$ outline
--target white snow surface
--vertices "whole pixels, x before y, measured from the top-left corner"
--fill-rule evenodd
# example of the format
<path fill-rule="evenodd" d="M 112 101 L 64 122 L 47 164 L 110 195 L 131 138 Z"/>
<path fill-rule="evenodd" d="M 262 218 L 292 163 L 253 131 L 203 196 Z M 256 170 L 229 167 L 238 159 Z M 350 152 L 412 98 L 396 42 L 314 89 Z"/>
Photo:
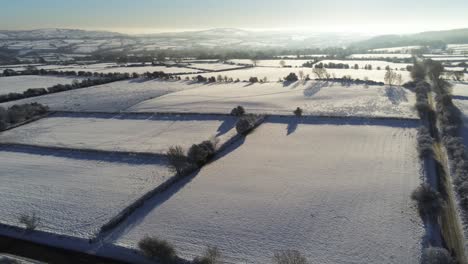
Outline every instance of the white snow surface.
<path fill-rule="evenodd" d="M 68 91 L 14 101 L 6 103 L 0 104 L 1 106 L 6 107 L 16 104 L 20 104 L 36 102 L 49 106 L 52 111 L 73 111 L 96 112 L 116 112 L 124 110 L 140 102 L 176 91 L 194 88 L 202 84 L 198 84 L 188 85 L 184 82 L 166 82 L 154 80 L 144 81 L 145 80 L 133 79 L 135 80 L 122 81 L 96 86 Z"/>
<path fill-rule="evenodd" d="M 460 82 L 453 82 L 452 93 L 456 100 L 457 98 L 455 97 L 467 97 L 464 99 L 468 99 L 468 83 Z"/>
<path fill-rule="evenodd" d="M 81 149 L 91 149 L 109 151 L 140 152 L 165 154 L 169 147 L 177 144 L 187 150 L 192 144 L 208 140 L 212 137 L 222 135 L 234 129 L 236 118 L 229 116 L 187 115 L 151 115 L 147 114 L 137 115 L 87 114 L 80 114 L 56 114 L 14 129 L 0 133 L 0 143 L 8 143 L 52 147 L 59 147 Z"/>
<path fill-rule="evenodd" d="M 243 66 L 235 65 L 220 63 L 190 63 L 187 67 L 195 68 L 200 70 L 215 71 L 221 71 L 237 69 Z"/>
<path fill-rule="evenodd" d="M 196 72 L 200 72 L 201 71 L 187 68 L 176 67 L 154 66 L 140 66 L 138 67 L 115 67 L 97 70 L 95 71 L 102 73 L 137 73 L 142 74 L 148 72 L 152 72 L 161 71 L 168 74 L 192 73 Z"/>
<path fill-rule="evenodd" d="M 413 108 L 415 98 L 413 93 L 401 87 L 373 86 L 366 87 L 361 85 L 344 86 L 338 83 L 310 81 L 305 84 L 298 82 L 285 86 L 281 83 L 250 84 L 246 83 L 219 84 L 213 85 L 204 85 L 194 89 L 185 90 L 142 102 L 128 109 L 129 112 L 171 112 L 230 113 L 231 109 L 239 105 L 244 106 L 247 112 L 255 113 L 280 114 L 291 115 L 293 110 L 301 106 L 305 114 L 316 115 L 345 116 L 401 117 L 418 118 Z"/>
<path fill-rule="evenodd" d="M 81 81 L 81 77 L 66 77 L 46 76 L 26 75 L 24 76 L 18 76 L 0 77 L 0 94 L 17 93 L 21 93 L 25 91 L 30 88 L 47 88 L 57 84 L 71 84 L 75 80 Z"/>
<path fill-rule="evenodd" d="M 156 187 L 171 177 L 171 173 L 163 162 L 153 158 L 149 161 L 140 158 L 132 163 L 120 162 L 107 155 L 68 152 L 60 154 L 55 151 L 22 147 L 1 147 L 0 152 L 0 204 L 1 210 L 0 223 L 24 227 L 18 222 L 18 217 L 22 214 L 30 215 L 34 213 L 42 220 L 38 230 L 84 238 L 90 238 L 105 223 L 146 192 Z"/>
<path fill-rule="evenodd" d="M 351 67 L 354 67 L 356 63 L 358 65 L 360 69 L 364 68 L 365 65 L 371 65 L 375 69 L 380 66 L 381 70 L 385 70 L 385 67 L 389 66 L 392 70 L 398 69 L 399 70 L 402 68 L 406 69 L 407 66 L 412 64 L 404 63 L 396 63 L 378 60 L 322 60 L 322 61 L 315 63 L 317 64 L 321 63 L 326 64 L 331 63 L 340 64 L 338 63 L 347 64 Z"/>
<path fill-rule="evenodd" d="M 285 65 L 293 67 L 302 67 L 303 64 L 309 62 L 314 61 L 310 59 L 272 59 L 270 60 L 258 60 L 257 62 L 257 66 L 262 67 L 281 67 L 280 62 L 283 61 L 285 62 Z M 240 64 L 253 65 L 254 63 L 249 59 L 231 59 L 233 60 L 228 60 L 233 63 Z"/>
<path fill-rule="evenodd" d="M 234 80 L 238 79 L 241 81 L 248 81 L 250 77 L 257 77 L 260 79 L 267 78 L 267 81 L 271 81 L 275 82 L 286 77 L 289 73 L 295 73 L 298 77 L 301 70 L 305 75 L 309 75 L 311 79 L 317 77 L 312 73 L 312 68 L 285 68 L 263 67 L 255 67 L 253 68 L 243 69 L 228 71 L 221 73 L 224 76 L 232 77 Z M 367 77 L 368 79 L 380 82 L 384 82 L 385 70 L 367 70 L 361 69 L 357 70 L 353 69 L 326 69 L 328 73 L 337 78 L 340 78 L 344 76 L 350 76 L 355 79 L 360 79 L 362 80 Z M 401 74 L 404 82 L 410 80 L 410 75 L 408 71 L 397 71 L 397 73 Z M 206 77 L 216 77 L 218 73 L 203 73 L 199 75 Z M 195 77 L 199 74 L 192 74 L 190 75 L 183 75 L 182 78 L 186 76 Z"/>
<path fill-rule="evenodd" d="M 353 54 L 348 57 L 351 58 L 356 58 L 360 59 L 367 58 L 371 59 L 394 58 L 411 58 L 412 56 L 411 54 L 407 54 L 403 53 L 404 54 L 392 53 L 369 53 L 365 54 Z"/>
<path fill-rule="evenodd" d="M 220 247 L 227 263 L 270 263 L 274 250 L 295 249 L 304 253 L 312 264 L 368 263 L 418 263 L 421 250 L 421 241 L 424 231 L 414 203 L 410 199 L 411 191 L 420 184 L 418 156 L 416 150 L 416 129 L 401 123 L 387 126 L 346 124 L 336 120 L 320 124 L 268 123 L 261 126 L 243 142 L 222 154 L 220 159 L 206 166 L 192 179 L 183 184 L 173 186 L 167 193 L 149 201 L 145 206 L 148 211 L 125 229 L 115 243 L 136 249 L 138 241 L 146 235 L 155 235 L 174 244 L 180 255 L 188 259 L 201 254 L 207 245 Z"/>

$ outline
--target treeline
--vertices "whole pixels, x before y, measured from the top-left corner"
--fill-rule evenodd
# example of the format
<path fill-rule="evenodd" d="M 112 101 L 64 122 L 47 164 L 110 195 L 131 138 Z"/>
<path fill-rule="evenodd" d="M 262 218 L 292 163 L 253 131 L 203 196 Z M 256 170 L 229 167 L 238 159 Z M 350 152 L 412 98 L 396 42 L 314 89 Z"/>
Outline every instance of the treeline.
<path fill-rule="evenodd" d="M 80 81 L 76 80 L 71 84 L 59 84 L 46 88 L 31 88 L 21 93 L 11 93 L 0 95 L 0 103 L 38 96 L 55 93 L 89 87 L 136 78 L 171 80 L 181 80 L 181 76 L 176 76 L 159 71 L 155 72 L 147 72 L 142 74 L 134 73 L 131 74 L 127 73 L 104 73 L 77 71 L 64 71 L 46 70 L 40 69 L 42 70 L 33 70 L 21 72 L 10 70 L 5 70 L 8 76 L 33 75 L 33 73 L 40 75 L 66 76 L 69 77 L 88 77 L 88 78 Z"/>
<path fill-rule="evenodd" d="M 435 165 L 434 169 L 438 175 L 438 183 L 442 182 L 441 177 L 444 177 L 444 170 L 440 160 L 437 159 L 434 150 L 434 142 L 440 138 L 435 131 L 432 136 L 430 130 L 435 127 L 437 122 L 435 113 L 429 103 L 429 93 L 431 89 L 435 91 L 440 80 L 440 75 L 442 71 L 438 65 L 432 61 L 427 61 L 421 62 L 415 61 L 411 74 L 413 81 L 405 84 L 405 87 L 409 87 L 415 91 L 417 100 L 415 105 L 419 115 L 424 122 L 424 126 L 420 127 L 417 134 L 417 148 L 420 160 L 426 165 L 433 164 Z M 431 185 L 429 180 L 427 180 L 412 192 L 411 197 L 417 204 L 419 213 L 424 222 L 428 221 L 441 226 L 440 220 L 440 216 L 446 206 L 446 202 L 441 193 L 445 193 L 442 186 L 442 191 Z M 455 262 L 450 252 L 435 240 L 435 244 L 429 243 L 428 247 L 423 250 L 422 255 L 423 263 L 430 263 L 437 259 L 436 263 L 455 263 Z M 433 235 L 438 236 L 435 232 Z"/>
<path fill-rule="evenodd" d="M 19 123 L 24 122 L 38 116 L 44 115 L 48 111 L 48 107 L 37 103 L 32 103 L 30 104 L 14 105 L 7 109 L 0 106 L 0 131 L 7 129 L 12 126 Z"/>
<path fill-rule="evenodd" d="M 198 48 L 183 50 L 166 50 L 157 52 L 153 51 L 146 51 L 136 52 L 132 51 L 132 56 L 128 56 L 128 51 L 117 52 L 113 51 L 106 52 L 100 51 L 91 55 L 89 59 L 104 62 L 119 62 L 123 63 L 134 62 L 152 62 L 155 58 L 159 61 L 162 61 L 168 58 L 175 60 L 183 58 L 208 59 L 214 59 L 222 61 L 226 61 L 230 59 L 276 59 L 280 56 L 294 56 L 304 58 L 312 58 L 307 56 L 308 55 L 315 54 L 326 55 L 327 58 L 344 58 L 352 54 L 359 53 L 366 53 L 366 49 L 354 48 L 329 47 L 325 48 L 286 49 L 282 48 L 253 49 L 249 50 L 237 49 L 208 49 Z"/>
<path fill-rule="evenodd" d="M 60 92 L 77 89 L 89 87 L 97 85 L 105 84 L 117 81 L 125 80 L 130 78 L 129 74 L 112 73 L 108 73 L 103 77 L 95 78 L 91 78 L 85 79 L 81 81 L 76 80 L 71 84 L 59 84 L 46 88 L 32 88 L 28 89 L 22 93 L 11 93 L 0 95 L 0 103 L 16 100 L 33 97 Z"/>
<path fill-rule="evenodd" d="M 303 67 L 325 68 L 328 69 L 356 69 L 356 70 L 360 69 L 362 68 L 358 64 L 351 65 L 344 63 L 335 63 L 331 62 L 327 63 L 323 63 L 321 62 L 314 65 L 309 62 L 303 64 Z M 400 69 L 397 68 L 394 70 L 411 71 L 412 66 L 405 66 L 407 67 L 398 68 Z M 363 68 L 362 69 L 369 70 L 373 70 L 374 68 L 371 64 L 367 64 L 362 67 Z M 376 70 L 389 70 L 392 68 L 391 67 L 387 65 L 387 66 L 383 68 L 379 66 L 375 67 Z"/>

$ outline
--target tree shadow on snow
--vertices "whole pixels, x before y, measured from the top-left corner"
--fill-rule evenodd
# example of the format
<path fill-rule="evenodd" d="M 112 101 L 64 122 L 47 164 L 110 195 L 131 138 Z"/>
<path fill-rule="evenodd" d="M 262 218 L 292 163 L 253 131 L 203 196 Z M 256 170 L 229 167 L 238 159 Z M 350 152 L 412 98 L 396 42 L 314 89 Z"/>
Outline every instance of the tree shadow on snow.
<path fill-rule="evenodd" d="M 222 135 L 226 133 L 231 130 L 235 126 L 236 122 L 235 118 L 226 118 L 218 128 L 217 131 L 217 137 Z"/>
<path fill-rule="evenodd" d="M 169 200 L 178 193 L 184 189 L 184 187 L 195 179 L 203 168 L 197 170 L 189 175 L 178 180 L 162 192 L 156 194 L 132 213 L 120 224 L 110 232 L 101 237 L 101 241 L 109 242 L 118 240 L 122 235 L 128 233 L 133 228 L 138 225 L 150 214 L 160 206 Z M 225 149 L 216 155 L 210 163 L 215 162 L 239 148 L 245 141 L 245 137 L 239 138 Z"/>
<path fill-rule="evenodd" d="M 287 134 L 288 136 L 295 132 L 297 129 L 299 123 L 297 118 L 290 118 L 292 119 L 288 120 L 287 125 Z"/>
<path fill-rule="evenodd" d="M 386 87 L 385 88 L 385 94 L 391 103 L 395 105 L 399 104 L 402 102 L 407 102 L 408 100 L 406 95 L 406 91 L 402 88 L 400 87 L 388 86 Z"/>
<path fill-rule="evenodd" d="M 311 97 L 318 93 L 323 88 L 327 86 L 328 86 L 328 82 L 312 82 L 305 90 L 304 88 L 303 95 L 306 97 Z"/>

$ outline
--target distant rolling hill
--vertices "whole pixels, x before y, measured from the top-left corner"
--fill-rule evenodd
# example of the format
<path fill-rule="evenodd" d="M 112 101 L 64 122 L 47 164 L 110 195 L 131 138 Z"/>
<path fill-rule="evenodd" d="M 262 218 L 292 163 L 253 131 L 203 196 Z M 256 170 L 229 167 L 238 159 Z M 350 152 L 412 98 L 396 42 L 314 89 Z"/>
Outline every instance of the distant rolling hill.
<path fill-rule="evenodd" d="M 439 46 L 442 44 L 468 44 L 468 27 L 463 29 L 459 29 L 440 31 L 431 31 L 418 33 L 414 34 L 404 35 L 383 35 L 374 37 L 367 40 L 356 42 L 351 45 L 353 47 L 369 49 L 386 48 L 404 46 L 424 45 L 435 46 Z"/>

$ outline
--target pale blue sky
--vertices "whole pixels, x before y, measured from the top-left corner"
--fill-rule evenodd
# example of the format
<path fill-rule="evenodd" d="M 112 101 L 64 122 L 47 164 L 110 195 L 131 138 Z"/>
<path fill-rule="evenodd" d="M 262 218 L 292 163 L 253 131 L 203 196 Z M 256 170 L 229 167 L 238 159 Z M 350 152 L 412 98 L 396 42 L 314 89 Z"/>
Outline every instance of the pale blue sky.
<path fill-rule="evenodd" d="M 393 0 L 389 1 L 367 0 L 358 1 L 346 0 L 184 0 L 8 0 L 0 0 L 0 29 L 64 28 L 103 29 L 131 33 L 136 33 L 181 30 L 189 30 L 228 27 L 248 29 L 289 29 L 306 30 L 322 32 L 326 31 L 384 33 L 410 32 L 468 27 L 468 0 L 424 0 Z"/>

